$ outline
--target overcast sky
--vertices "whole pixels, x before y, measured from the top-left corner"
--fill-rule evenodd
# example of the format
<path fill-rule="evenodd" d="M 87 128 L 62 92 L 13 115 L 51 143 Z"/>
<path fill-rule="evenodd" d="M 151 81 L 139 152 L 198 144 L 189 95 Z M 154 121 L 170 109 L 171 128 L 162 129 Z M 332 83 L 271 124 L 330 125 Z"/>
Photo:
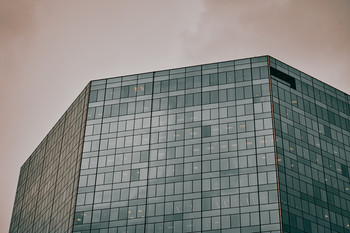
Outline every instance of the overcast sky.
<path fill-rule="evenodd" d="M 20 167 L 90 80 L 128 74 L 262 55 L 270 55 L 345 92 L 350 93 L 350 0 L 344 0 L 188 0 L 149 0 L 145 1 L 95 0 L 71 0 L 67 1 L 41 0 L 0 0 L 0 122 L 1 126 L 0 139 L 0 232 L 8 232 Z"/>

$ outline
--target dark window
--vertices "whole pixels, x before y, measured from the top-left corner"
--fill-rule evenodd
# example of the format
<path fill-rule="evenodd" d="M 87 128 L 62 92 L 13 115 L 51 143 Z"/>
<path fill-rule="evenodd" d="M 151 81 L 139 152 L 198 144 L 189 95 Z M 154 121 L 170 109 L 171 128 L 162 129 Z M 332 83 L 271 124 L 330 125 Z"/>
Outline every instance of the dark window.
<path fill-rule="evenodd" d="M 296 85 L 295 80 L 294 78 L 276 69 L 272 67 L 270 67 L 270 69 L 271 75 L 285 82 L 286 83 L 288 83 L 291 88 L 296 89 Z"/>
<path fill-rule="evenodd" d="M 203 126 L 202 129 L 202 137 L 210 137 L 211 135 L 211 126 Z"/>

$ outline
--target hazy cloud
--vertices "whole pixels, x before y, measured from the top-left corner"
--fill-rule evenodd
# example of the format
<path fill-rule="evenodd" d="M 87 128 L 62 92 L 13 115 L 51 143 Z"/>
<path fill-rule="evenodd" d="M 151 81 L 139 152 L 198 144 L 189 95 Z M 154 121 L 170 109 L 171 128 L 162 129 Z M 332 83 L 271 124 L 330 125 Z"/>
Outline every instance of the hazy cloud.
<path fill-rule="evenodd" d="M 41 0 L 25 1 L 27 0 L 2 0 L 0 3 L 0 31 L 2 32 L 2 36 L 0 38 L 0 43 L 2 46 L 9 41 L 12 41 L 16 37 L 20 36 L 27 33 L 31 31 L 33 27 L 33 12 L 35 9 L 36 3 Z"/>
<path fill-rule="evenodd" d="M 36 4 L 42 0 L 35 0 L 31 1 L 23 0 L 2 0 L 0 3 L 0 30 L 1 34 L 0 41 L 0 67 L 2 72 L 8 72 L 9 68 L 13 68 L 13 60 L 15 59 L 16 47 L 17 43 L 24 43 L 28 39 L 27 37 L 32 33 L 35 28 L 34 17 L 34 13 Z M 4 75 L 2 75 L 1 79 L 4 79 Z"/>

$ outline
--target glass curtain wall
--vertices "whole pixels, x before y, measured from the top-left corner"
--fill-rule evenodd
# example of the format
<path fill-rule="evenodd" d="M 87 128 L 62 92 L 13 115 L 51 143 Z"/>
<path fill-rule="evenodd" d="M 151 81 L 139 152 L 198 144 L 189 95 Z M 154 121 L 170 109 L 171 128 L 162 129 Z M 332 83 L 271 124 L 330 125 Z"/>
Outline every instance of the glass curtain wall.
<path fill-rule="evenodd" d="M 182 68 L 102 80 L 92 81 L 76 210 L 74 221 L 74 232 L 114 233 L 131 232 L 161 233 L 208 232 L 280 232 L 280 222 L 273 134 L 269 78 L 268 71 L 268 60 L 266 56 L 254 58 Z"/>

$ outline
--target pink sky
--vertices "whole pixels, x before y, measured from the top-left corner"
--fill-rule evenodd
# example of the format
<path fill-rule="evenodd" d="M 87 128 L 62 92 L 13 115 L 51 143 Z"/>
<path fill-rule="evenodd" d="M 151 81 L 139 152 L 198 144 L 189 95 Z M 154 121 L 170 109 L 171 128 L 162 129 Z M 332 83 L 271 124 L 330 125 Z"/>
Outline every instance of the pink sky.
<path fill-rule="evenodd" d="M 296 68 L 345 92 L 350 93 L 350 0 L 310 0 L 306 1 L 286 0 L 181 0 L 174 1 L 160 0 L 137 1 L 103 0 L 98 1 L 90 0 L 57 1 L 47 0 L 1 0 L 0 5 L 0 104 L 1 108 L 0 181 L 1 192 L 0 205 L 0 232 L 8 232 L 20 167 L 90 80 L 121 75 L 262 55 L 270 55 Z"/>

